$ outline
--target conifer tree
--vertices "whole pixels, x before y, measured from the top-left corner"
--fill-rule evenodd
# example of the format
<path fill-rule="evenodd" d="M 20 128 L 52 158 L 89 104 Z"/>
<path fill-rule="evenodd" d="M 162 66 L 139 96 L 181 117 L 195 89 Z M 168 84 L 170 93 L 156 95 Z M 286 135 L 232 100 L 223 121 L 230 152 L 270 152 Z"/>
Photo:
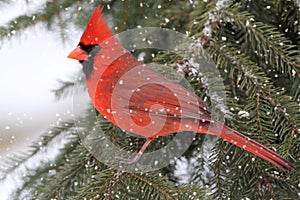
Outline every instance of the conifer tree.
<path fill-rule="evenodd" d="M 22 184 L 17 186 L 12 199 L 300 199 L 300 189 L 300 32 L 300 7 L 296 0 L 267 0 L 263 1 L 213 0 L 185 1 L 173 0 L 166 1 L 160 0 L 137 1 L 131 0 L 117 1 L 50 0 L 35 13 L 21 15 L 0 27 L 0 42 L 22 34 L 26 28 L 35 26 L 39 23 L 45 23 L 49 29 L 59 32 L 62 40 L 66 40 L 68 27 L 75 25 L 77 29 L 83 30 L 92 11 L 99 4 L 105 6 L 105 16 L 112 21 L 116 33 L 139 26 L 144 27 L 152 26 L 172 29 L 188 35 L 196 43 L 201 43 L 204 49 L 217 66 L 221 76 L 214 79 L 221 79 L 225 86 L 226 104 L 225 116 L 227 125 L 272 149 L 293 163 L 297 170 L 282 171 L 261 159 L 220 139 L 211 150 L 202 145 L 207 137 L 198 134 L 188 150 L 180 157 L 172 160 L 168 166 L 152 172 L 128 172 L 114 169 L 97 160 L 83 144 L 77 132 L 78 129 L 88 133 L 102 129 L 107 137 L 116 144 L 136 152 L 143 145 L 144 139 L 134 137 L 107 121 L 100 115 L 95 119 L 92 104 L 80 119 L 66 121 L 44 133 L 38 141 L 32 144 L 30 151 L 5 162 L 7 176 L 16 175 L 22 177 Z M 170 52 L 153 51 L 154 58 L 148 57 L 156 62 L 165 64 L 169 67 L 182 66 L 184 75 L 198 95 L 211 107 L 211 98 L 208 94 L 201 69 L 187 57 L 183 58 Z M 84 85 L 84 81 L 71 81 L 61 82 L 61 87 L 53 90 L 58 99 L 68 96 L 75 85 Z M 31 168 L 27 164 L 48 153 L 57 141 L 62 141 L 59 153 L 51 160 L 40 159 L 39 167 Z M 170 136 L 156 139 L 147 151 L 151 151 L 161 147 L 173 138 Z M 182 175 L 178 175 L 178 169 L 184 163 L 188 171 L 184 171 Z M 100 138 L 95 138 L 95 143 L 101 142 Z M 10 3 L 4 0 L 0 5 Z M 26 167 L 20 173 L 20 166 Z M 86 122 L 78 124 L 78 120 Z M 207 139 L 214 140 L 213 136 Z"/>

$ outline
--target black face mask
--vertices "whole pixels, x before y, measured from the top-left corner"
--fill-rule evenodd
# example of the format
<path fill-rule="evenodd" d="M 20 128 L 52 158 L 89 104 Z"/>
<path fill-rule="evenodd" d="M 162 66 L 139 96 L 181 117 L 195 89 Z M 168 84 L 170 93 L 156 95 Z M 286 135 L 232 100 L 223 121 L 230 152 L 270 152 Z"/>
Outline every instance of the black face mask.
<path fill-rule="evenodd" d="M 78 61 L 83 65 L 83 71 L 85 75 L 87 80 L 89 79 L 94 69 L 94 58 L 96 54 L 100 51 L 101 47 L 100 45 L 85 45 L 81 43 L 79 43 L 79 47 L 80 46 L 82 50 L 86 51 L 88 55 L 88 60 L 82 60 Z"/>

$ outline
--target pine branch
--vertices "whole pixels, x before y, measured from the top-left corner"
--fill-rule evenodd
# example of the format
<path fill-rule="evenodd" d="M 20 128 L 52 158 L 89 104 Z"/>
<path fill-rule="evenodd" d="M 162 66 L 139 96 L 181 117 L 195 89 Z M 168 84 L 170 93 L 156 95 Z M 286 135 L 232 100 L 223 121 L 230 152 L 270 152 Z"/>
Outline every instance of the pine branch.
<path fill-rule="evenodd" d="M 257 21 L 262 21 L 267 24 L 277 28 L 283 34 L 290 40 L 291 40 L 294 45 L 298 45 L 299 50 L 299 36 L 298 32 L 300 25 L 300 17 L 299 4 L 294 0 L 289 1 L 279 0 L 274 1 L 272 0 L 266 0 L 258 4 L 254 2 L 248 1 L 244 4 L 239 5 L 244 9 L 254 15 Z"/>
<path fill-rule="evenodd" d="M 124 199 L 137 199 L 135 198 L 144 199 L 204 199 L 204 194 L 202 189 L 194 185 L 189 185 L 175 186 L 170 182 L 168 182 L 159 172 L 154 172 L 143 174 L 134 173 L 130 172 L 124 172 L 112 170 L 108 170 L 97 173 L 93 181 L 91 181 L 89 185 L 84 186 L 81 191 L 77 198 L 102 199 L 113 199 L 117 198 Z"/>
<path fill-rule="evenodd" d="M 50 176 L 57 172 L 57 168 L 65 162 L 65 155 L 68 155 L 78 145 L 79 145 L 78 136 L 76 135 L 72 136 L 72 132 L 70 136 L 71 138 L 70 142 L 65 145 L 60 151 L 61 152 L 54 161 L 50 162 L 51 163 L 47 162 L 43 163 L 36 169 L 34 171 L 30 170 L 24 180 L 24 185 L 23 183 L 22 187 L 18 188 L 14 194 L 15 199 L 16 198 L 23 198 L 21 199 L 29 198 L 33 198 L 34 191 L 35 191 L 39 190 L 37 188 L 41 186 L 43 184 L 47 184 L 47 181 L 49 177 Z"/>
<path fill-rule="evenodd" d="M 297 103 L 292 103 L 290 97 L 282 94 L 278 94 L 279 89 L 273 87 L 271 82 L 266 79 L 266 75 L 260 70 L 258 66 L 247 58 L 248 57 L 243 58 L 243 54 L 236 50 L 227 43 L 225 48 L 222 44 L 218 44 L 211 42 L 209 46 L 211 50 L 208 49 L 209 53 L 214 57 L 216 63 L 220 63 L 219 66 L 226 70 L 231 72 L 228 78 L 241 90 L 245 90 L 245 94 L 250 97 L 254 97 L 258 94 L 266 101 L 268 101 L 278 113 L 277 117 L 279 117 L 281 122 L 283 118 L 291 127 L 298 127 L 299 121 L 299 114 L 294 109 L 298 107 Z M 286 110 L 286 102 L 292 106 L 292 109 Z"/>
<path fill-rule="evenodd" d="M 8 39 L 28 28 L 33 27 L 39 23 L 46 23 L 48 28 L 50 28 L 54 19 L 55 18 L 59 16 L 61 12 L 62 12 L 66 11 L 64 10 L 79 2 L 85 2 L 81 0 L 65 0 L 63 1 L 48 1 L 45 5 L 44 9 L 41 10 L 29 15 L 27 14 L 21 15 L 15 18 L 8 22 L 6 26 L 1 26 L 0 29 L 0 41 L 3 41 L 4 39 Z"/>
<path fill-rule="evenodd" d="M 191 19 L 188 26 L 189 27 L 190 35 L 196 38 L 202 38 L 204 34 L 205 35 L 209 37 L 212 35 L 210 35 L 215 29 L 217 24 L 212 13 L 216 8 L 216 6 L 217 0 L 214 0 L 206 2 L 202 1 L 199 1 L 197 6 L 193 10 L 190 14 L 190 19 Z"/>
<path fill-rule="evenodd" d="M 57 100 L 60 100 L 67 97 L 71 95 L 73 95 L 77 92 L 81 91 L 79 90 L 74 90 L 76 86 L 76 89 L 79 88 L 83 90 L 85 90 L 85 79 L 82 75 L 80 72 L 80 74 L 81 76 L 75 81 L 77 82 L 71 81 L 66 81 L 58 80 L 58 81 L 60 85 L 57 89 L 52 90 Z M 83 87 L 78 87 L 78 86 L 82 86 Z"/>
<path fill-rule="evenodd" d="M 295 71 L 295 72 L 299 71 L 299 51 L 296 51 L 297 47 L 291 44 L 291 42 L 285 38 L 285 36 L 278 32 L 274 27 L 255 21 L 253 16 L 246 12 L 239 13 L 239 14 L 235 11 L 231 12 L 227 10 L 221 10 L 216 13 L 223 19 L 229 18 L 229 19 L 233 20 L 235 25 L 237 25 L 240 30 L 244 30 L 245 37 L 241 38 L 245 41 L 241 41 L 246 47 L 250 47 L 252 48 L 247 48 L 251 54 L 255 54 L 257 58 L 261 60 L 268 65 L 271 69 L 274 68 L 280 73 L 286 74 L 292 81 L 295 77 L 295 75 L 299 78 L 300 74 L 293 74 L 292 72 Z"/>
<path fill-rule="evenodd" d="M 290 82 L 297 82 L 298 77 L 292 77 L 293 72 L 297 67 L 294 62 L 298 59 L 295 55 L 294 46 L 281 47 L 278 43 L 277 39 L 284 41 L 283 46 L 287 45 L 289 41 L 275 29 L 268 30 L 266 35 L 264 32 L 271 27 L 263 25 L 249 28 L 248 25 L 251 24 L 251 16 L 242 12 L 236 13 L 227 8 L 225 9 L 210 9 L 214 17 L 218 19 L 210 21 L 211 35 L 212 38 L 204 38 L 205 46 L 211 56 L 218 65 L 225 79 L 226 88 L 232 91 L 230 97 L 238 99 L 240 106 L 235 103 L 231 106 L 237 111 L 245 111 L 250 114 L 245 125 L 245 120 L 240 119 L 236 122 L 232 122 L 232 127 L 244 133 L 255 133 L 251 137 L 271 147 L 275 146 L 278 152 L 284 155 L 296 158 L 299 157 L 299 153 L 295 151 L 289 155 L 291 144 L 298 146 L 294 143 L 298 140 L 294 137 L 293 126 L 299 127 L 299 115 L 297 111 L 299 107 L 296 102 L 292 102 L 292 98 L 288 96 L 286 92 L 274 86 L 274 81 L 258 64 L 260 59 L 266 63 L 282 54 L 287 56 L 283 58 L 279 66 L 276 70 L 283 70 L 284 65 L 284 73 L 290 73 L 289 78 Z M 258 161 L 240 149 L 222 142 L 216 148 L 212 158 L 213 166 L 216 175 L 212 180 L 212 185 L 214 197 L 221 199 L 228 197 L 233 198 L 237 196 L 244 197 L 249 197 L 253 193 L 255 198 L 274 198 L 278 195 L 282 196 L 284 190 L 275 189 L 277 180 L 264 173 L 262 183 L 258 183 L 259 178 L 258 174 L 268 167 L 265 164 Z M 272 51 L 273 57 L 268 57 L 269 60 L 264 60 L 252 52 L 258 52 L 262 55 L 266 55 L 267 51 Z M 205 18 L 194 25 L 204 28 L 209 18 Z M 296 186 L 282 183 L 282 187 L 290 191 Z M 237 25 L 238 29 L 230 29 L 230 24 Z M 292 177 L 291 173 L 288 177 L 282 178 L 288 182 Z M 237 169 L 233 166 L 243 166 L 242 169 Z M 226 42 L 222 42 L 222 37 L 226 38 Z M 251 177 L 251 181 L 245 179 L 245 177 Z M 278 37 L 269 39 L 270 35 Z M 233 179 L 235 184 L 229 186 Z M 293 65 L 289 69 L 285 65 Z M 252 40 L 256 40 L 254 45 Z M 235 34 L 232 38 L 231 34 Z M 231 159 L 230 163 L 227 159 Z"/>
<path fill-rule="evenodd" d="M 71 197 L 75 195 L 80 187 L 85 184 L 90 177 L 91 176 L 96 173 L 96 171 L 105 169 L 105 167 L 88 152 L 85 147 L 81 144 L 79 145 L 69 153 L 64 155 L 64 163 L 57 163 L 55 168 L 56 173 L 44 178 L 41 184 L 37 184 L 33 189 L 33 194 L 36 194 L 37 198 L 45 199 L 49 199 L 58 197 L 60 198 L 67 197 Z M 44 186 L 47 185 L 47 187 Z"/>
<path fill-rule="evenodd" d="M 15 156 L 9 159 L 2 163 L 7 169 L 5 172 L 6 175 L 2 178 L 4 179 L 7 178 L 7 175 L 13 172 L 23 163 L 24 163 L 39 153 L 41 149 L 41 147 L 47 146 L 51 142 L 58 136 L 74 127 L 74 123 L 72 122 L 64 122 L 57 126 L 52 128 L 52 129 L 45 133 L 35 142 L 29 147 L 30 149 L 28 154 L 24 154 L 20 156 Z"/>

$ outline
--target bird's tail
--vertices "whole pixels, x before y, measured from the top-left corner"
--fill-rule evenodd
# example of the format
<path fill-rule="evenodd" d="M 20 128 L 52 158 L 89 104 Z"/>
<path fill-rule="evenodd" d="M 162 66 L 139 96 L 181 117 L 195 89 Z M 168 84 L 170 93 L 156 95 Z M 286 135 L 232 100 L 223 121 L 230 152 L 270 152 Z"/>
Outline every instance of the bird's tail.
<path fill-rule="evenodd" d="M 269 162 L 273 164 L 283 170 L 291 170 L 296 168 L 288 161 L 278 154 L 266 147 L 252 139 L 226 126 L 219 122 L 215 122 L 213 126 L 211 123 L 210 127 L 206 133 L 216 135 L 233 144 L 260 157 Z M 198 132 L 203 132 L 200 128 Z"/>
<path fill-rule="evenodd" d="M 238 132 L 227 127 L 225 127 L 233 131 L 229 132 L 221 132 L 220 137 L 227 141 L 252 153 L 262 158 L 278 167 L 283 170 L 289 170 L 294 169 L 294 166 L 288 161 L 278 154 L 254 140 L 251 139 Z"/>

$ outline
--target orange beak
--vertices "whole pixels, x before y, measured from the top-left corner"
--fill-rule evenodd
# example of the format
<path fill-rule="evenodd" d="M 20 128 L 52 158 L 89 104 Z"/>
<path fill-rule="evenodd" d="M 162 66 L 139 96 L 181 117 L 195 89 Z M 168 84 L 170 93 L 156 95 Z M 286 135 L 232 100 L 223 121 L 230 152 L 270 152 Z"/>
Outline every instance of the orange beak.
<path fill-rule="evenodd" d="M 84 60 L 84 61 L 88 60 L 88 56 L 87 52 L 83 50 L 80 46 L 77 46 L 68 56 L 68 58 L 74 59 L 79 61 Z"/>

